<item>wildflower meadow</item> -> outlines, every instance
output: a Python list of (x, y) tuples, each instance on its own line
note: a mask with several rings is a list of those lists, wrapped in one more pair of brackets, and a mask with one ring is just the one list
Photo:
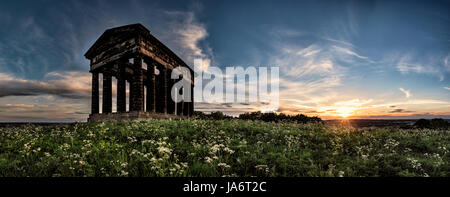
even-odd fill
[(446, 177), (450, 176), (450, 131), (446, 129), (402, 129), (397, 127), (360, 129), (342, 126), (330, 126), (323, 123), (303, 123), (281, 122), (276, 123), (247, 120), (147, 120), (143, 121), (98, 123), (80, 123), (56, 126), (30, 126), (0, 128), (0, 177), (7, 177), (144, 177), (306, 177), (362, 177), (395, 176)]

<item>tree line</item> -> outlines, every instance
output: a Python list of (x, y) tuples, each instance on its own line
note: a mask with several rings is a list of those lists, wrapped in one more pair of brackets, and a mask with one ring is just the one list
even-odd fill
[(284, 121), (302, 123), (314, 122), (319, 123), (323, 122), (321, 118), (317, 117), (311, 117), (301, 114), (293, 115), (289, 115), (282, 113), (273, 113), (275, 112), (264, 113), (260, 111), (254, 112), (248, 112), (241, 114), (237, 117), (230, 116), (218, 111), (207, 114), (199, 111), (195, 111), (194, 116), (199, 119), (222, 120), (230, 119), (253, 120), (257, 120), (267, 122), (280, 122)]

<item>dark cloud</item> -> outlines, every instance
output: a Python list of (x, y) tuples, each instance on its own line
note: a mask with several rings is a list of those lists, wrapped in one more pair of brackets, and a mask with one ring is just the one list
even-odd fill
[(289, 113), (308, 113), (306, 112), (311, 110), (306, 110), (294, 107), (288, 107), (280, 106), (278, 111), (276, 112)]
[(89, 115), (91, 113), (87, 112), (75, 112), (75, 114), (85, 115)]
[(54, 95), (66, 98), (77, 99), (85, 99), (90, 98), (90, 91), (89, 73), (77, 73), (72, 72), (68, 73), (51, 73), (47, 75), (49, 79), (41, 81), (33, 80), (29, 80), (12, 77), (12, 76), (0, 73), (0, 97), (15, 96), (24, 96), (47, 95)]
[(395, 109), (388, 112), (391, 113), (409, 113), (414, 111), (410, 111), (403, 109)]
[(258, 111), (259, 109), (257, 105), (251, 105), (253, 104), (247, 105), (243, 105), (240, 103), (211, 103), (201, 102), (197, 102), (195, 103), (194, 104), (195, 110), (198, 111), (209, 112), (220, 111), (228, 115), (230, 115), (234, 116), (242, 113), (249, 112)]
[(227, 107), (228, 108), (234, 107), (232, 105), (232, 103), (223, 103), (222, 105)]

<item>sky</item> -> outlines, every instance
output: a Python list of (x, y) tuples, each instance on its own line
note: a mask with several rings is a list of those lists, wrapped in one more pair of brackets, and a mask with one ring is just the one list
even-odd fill
[[(43, 0), (27, 1), (0, 1), (0, 122), (38, 122), (85, 121), (90, 112), (91, 76), (89, 72), (89, 61), (82, 56), (106, 29), (129, 24), (140, 23), (192, 67), (195, 58), (202, 58), (211, 66), (222, 68), (230, 66), (278, 66), (280, 71), (280, 91), (278, 112), (293, 114), (301, 113), (326, 119), (345, 118), (401, 119), (422, 118), (450, 118), (450, 2), (446, 1), (224, 1), (123, 1), (69, 0), (63, 1)], [(233, 115), (249, 111), (259, 110), (257, 105), (217, 103), (195, 103), (195, 109), (208, 112), (220, 110)]]

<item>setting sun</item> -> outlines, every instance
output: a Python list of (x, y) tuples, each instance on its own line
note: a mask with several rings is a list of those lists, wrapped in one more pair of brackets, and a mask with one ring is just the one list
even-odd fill
[(351, 107), (340, 107), (336, 109), (336, 115), (342, 118), (346, 118), (352, 115), (353, 115), (353, 114), (356, 109), (357, 108)]

